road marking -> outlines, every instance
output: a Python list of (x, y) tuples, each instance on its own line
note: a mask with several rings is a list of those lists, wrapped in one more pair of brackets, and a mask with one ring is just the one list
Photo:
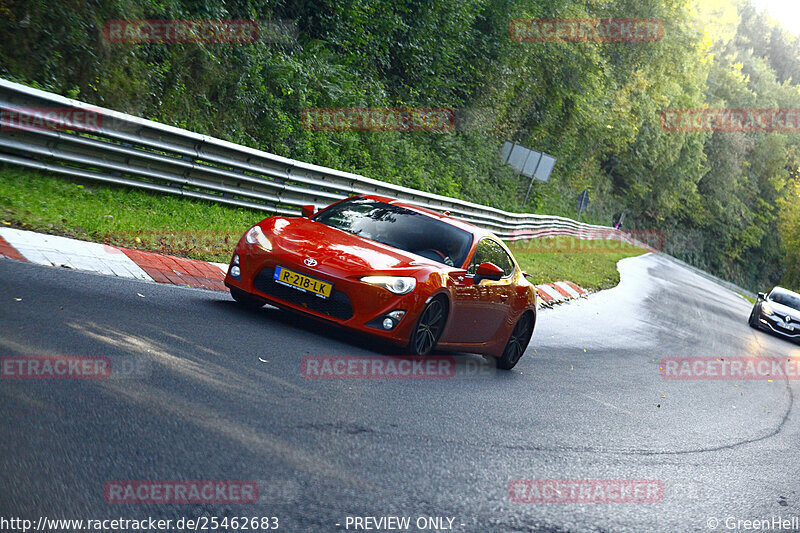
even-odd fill
[(603, 401), (583, 393), (578, 393), (581, 395), (594, 401), (606, 406), (620, 411), (630, 415), (633, 415), (633, 413), (627, 410), (618, 407), (612, 404)]

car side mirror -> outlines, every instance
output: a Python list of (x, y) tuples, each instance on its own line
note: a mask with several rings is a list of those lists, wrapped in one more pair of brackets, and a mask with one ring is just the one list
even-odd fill
[(302, 217), (306, 218), (310, 218), (315, 214), (316, 210), (316, 206), (314, 205), (304, 205), (301, 209)]
[(758, 296), (758, 300), (762, 300), (766, 299), (766, 293), (760, 292), (759, 292), (757, 296)]
[(481, 264), (477, 267), (475, 276), (474, 277), (474, 282), (477, 286), (483, 279), (487, 279), (495, 281), (499, 280), (503, 277), (504, 273), (502, 269), (490, 262), (486, 262)]

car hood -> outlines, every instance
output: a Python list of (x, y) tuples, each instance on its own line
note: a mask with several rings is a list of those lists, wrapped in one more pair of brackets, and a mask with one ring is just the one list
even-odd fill
[(400, 271), (409, 274), (424, 268), (433, 269), (440, 269), (448, 267), (417, 255), (340, 230), (306, 218), (272, 217), (261, 222), (262, 228), (275, 247), (298, 256), (299, 261), (307, 259), (316, 261), (316, 268), (330, 269), (355, 274), (377, 272)]
[(772, 301), (766, 301), (776, 314), (783, 318), (789, 316), (795, 321), (800, 322), (800, 310), (797, 310), (782, 304), (777, 303)]

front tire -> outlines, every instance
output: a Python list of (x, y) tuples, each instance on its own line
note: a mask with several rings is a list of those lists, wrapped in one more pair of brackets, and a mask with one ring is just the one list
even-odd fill
[(759, 326), (757, 316), (757, 311), (756, 307), (754, 307), (748, 320), (748, 324), (753, 328), (756, 329), (760, 329)]
[(444, 329), (446, 322), (448, 312), (446, 302), (442, 297), (435, 298), (426, 305), (412, 333), (409, 344), (409, 351), (414, 355), (422, 356), (427, 355), (434, 349)]
[(510, 336), (502, 356), (497, 361), (497, 367), (504, 370), (510, 370), (515, 366), (524, 353), (529, 343), (533, 333), (534, 325), (533, 313), (527, 312), (518, 320)]
[(260, 300), (246, 292), (236, 288), (231, 287), (230, 289), (231, 295), (238, 304), (248, 310), (255, 311), (262, 308), (266, 303)]

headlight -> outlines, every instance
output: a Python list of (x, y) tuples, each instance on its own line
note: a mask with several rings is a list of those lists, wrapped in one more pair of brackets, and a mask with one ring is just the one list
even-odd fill
[(764, 303), (761, 308), (762, 312), (766, 315), (773, 315), (774, 313), (773, 309), (768, 305), (769, 304)]
[(252, 245), (256, 245), (263, 249), (267, 251), (272, 251), (272, 244), (263, 232), (261, 228), (257, 225), (251, 228), (247, 231), (245, 235), (245, 239), (247, 243)]
[(412, 277), (380, 276), (367, 276), (361, 278), (361, 281), (370, 284), (380, 286), (396, 294), (406, 294), (412, 291), (416, 286), (416, 279)]

